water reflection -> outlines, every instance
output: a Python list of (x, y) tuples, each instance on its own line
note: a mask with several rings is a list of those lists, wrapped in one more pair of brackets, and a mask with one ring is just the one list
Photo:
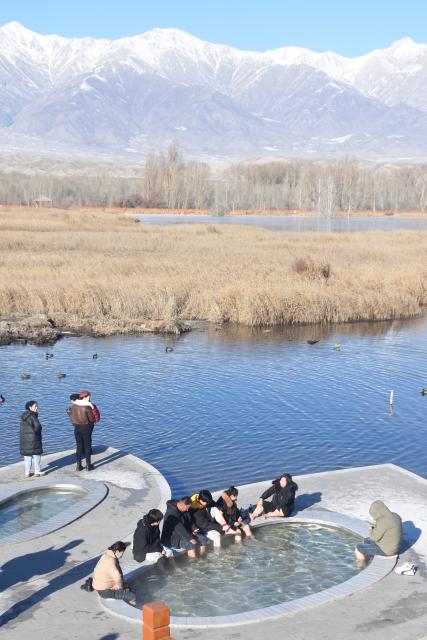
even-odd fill
[[(301, 325), (276, 328), (267, 328), (250, 327), (239, 325), (213, 325), (209, 323), (199, 322), (191, 322), (193, 331), (206, 331), (211, 339), (218, 339), (226, 343), (243, 342), (281, 342), (285, 341), (304, 342), (313, 338), (319, 341), (329, 339), (335, 335), (355, 337), (378, 337), (392, 334), (408, 327), (408, 320), (395, 320), (393, 321), (359, 322), (330, 325)], [(426, 318), (422, 316), (409, 322), (413, 331), (419, 330), (424, 331), (426, 324)]]

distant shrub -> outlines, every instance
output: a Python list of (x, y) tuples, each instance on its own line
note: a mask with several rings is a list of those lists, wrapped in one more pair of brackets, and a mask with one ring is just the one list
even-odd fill
[(302, 274), (306, 272), (307, 270), (307, 261), (306, 259), (301, 257), (296, 257), (298, 258), (295, 258), (292, 264), (292, 269), (295, 273)]
[(216, 215), (221, 217), (226, 216), (230, 214), (230, 208), (224, 205), (218, 205), (216, 208)]
[(145, 206), (145, 202), (143, 198), (140, 194), (133, 194), (129, 196), (123, 201), (123, 206), (126, 208), (141, 208)]
[(327, 280), (331, 277), (331, 268), (329, 263), (321, 260), (315, 260), (310, 257), (296, 257), (292, 264), (292, 270), (296, 273), (312, 280), (320, 279)]

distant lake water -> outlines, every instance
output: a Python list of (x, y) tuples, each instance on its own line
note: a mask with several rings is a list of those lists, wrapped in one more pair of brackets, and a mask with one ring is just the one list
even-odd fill
[(391, 231), (406, 230), (427, 231), (427, 213), (424, 217), (392, 216), (373, 216), (335, 217), (329, 218), (318, 216), (258, 216), (254, 215), (246, 216), (225, 216), (178, 214), (141, 214), (136, 216), (139, 222), (143, 224), (159, 225), (188, 224), (210, 224), (221, 225), (226, 224), (256, 226), (276, 231), (305, 232), (343, 232), (366, 231)]
[[(101, 423), (95, 427), (94, 442), (121, 448), (144, 458), (162, 471), (176, 493), (186, 493), (205, 487), (213, 489), (272, 478), (283, 472), (297, 474), (389, 462), (397, 463), (427, 478), (427, 398), (419, 393), (427, 383), (427, 318), (414, 321), (348, 324), (331, 327), (307, 327), (270, 331), (197, 324), (192, 332), (177, 338), (159, 336), (63, 339), (50, 349), (55, 357), (46, 361), (44, 348), (28, 345), (0, 346), (0, 391), (7, 400), (0, 407), (1, 465), (19, 461), (19, 417), (27, 400), (38, 399), (45, 453), (74, 447), (73, 431), (65, 413), (70, 393), (89, 387), (102, 413)], [(389, 393), (393, 388), (395, 400), (394, 415), (389, 415)], [(31, 380), (20, 380), (20, 372), (31, 372)], [(68, 374), (62, 381), (55, 377), (58, 370)], [(320, 341), (312, 346), (306, 342), (311, 337)], [(164, 352), (167, 345), (174, 347), (171, 353)], [(98, 359), (92, 360), (92, 352), (98, 352)]]

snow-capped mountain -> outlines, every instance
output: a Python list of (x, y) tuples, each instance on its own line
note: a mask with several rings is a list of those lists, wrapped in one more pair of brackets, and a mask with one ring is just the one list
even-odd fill
[(115, 40), (75, 39), (33, 33), (18, 23), (12, 22), (0, 28), (0, 140), (4, 150), (41, 147), (84, 151), (89, 154), (108, 153), (144, 154), (151, 148), (162, 148), (174, 138), (190, 156), (233, 158), (261, 155), (321, 156), (348, 153), (374, 158), (427, 158), (427, 56), (427, 46), (406, 38), (383, 50), (377, 50), (357, 58), (346, 58), (332, 52), (318, 53), (293, 46), (264, 52), (241, 51), (228, 46), (209, 43), (176, 29), (155, 29), (137, 36)]

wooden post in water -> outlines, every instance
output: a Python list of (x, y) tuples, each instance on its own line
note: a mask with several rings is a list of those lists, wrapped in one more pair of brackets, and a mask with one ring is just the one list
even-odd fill
[(170, 630), (169, 626), (170, 622), (170, 609), (160, 601), (155, 601), (146, 604), (142, 607), (143, 627), (143, 640), (173, 640), (170, 635)]
[(390, 416), (393, 416), (394, 414), (394, 390), (391, 390), (389, 399), (390, 413), (389, 411)]

